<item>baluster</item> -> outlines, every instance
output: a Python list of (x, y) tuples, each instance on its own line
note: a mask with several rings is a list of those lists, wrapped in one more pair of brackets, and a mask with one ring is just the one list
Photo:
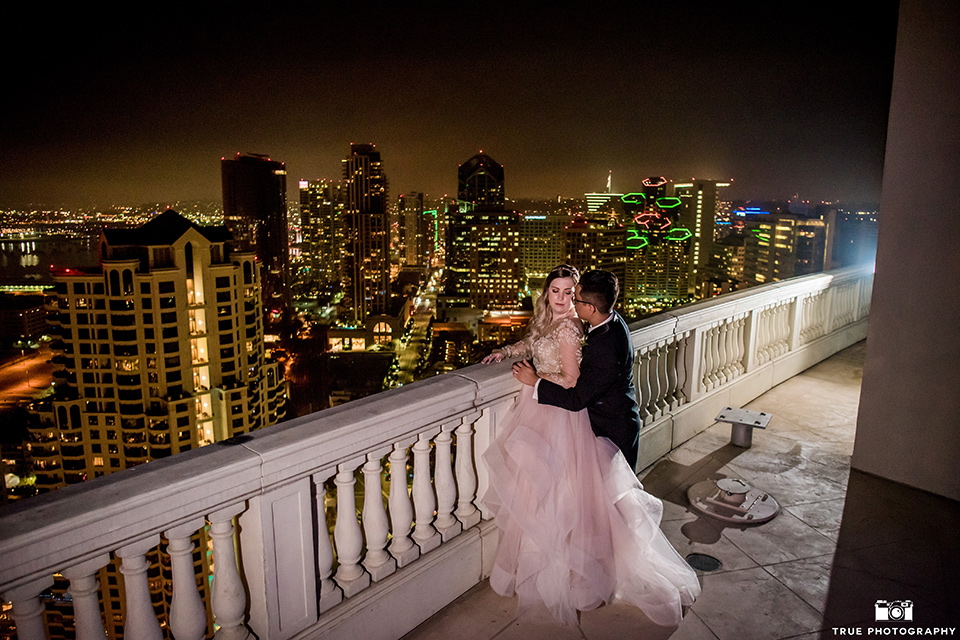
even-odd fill
[(215, 640), (245, 640), (253, 635), (244, 623), (247, 595), (238, 570), (234, 538), (235, 528), (232, 519), (243, 512), (245, 507), (243, 502), (209, 514), (207, 518), (210, 523), (209, 533), (212, 540), (214, 568), (213, 584), (211, 602), (215, 622), (219, 627), (214, 636)]
[(666, 398), (670, 409), (676, 409), (679, 404), (680, 398), (680, 388), (678, 382), (678, 369), (680, 366), (679, 350), (680, 342), (675, 335), (670, 341), (667, 346), (668, 351), (665, 360), (665, 364), (667, 379), (667, 386), (668, 392)]
[(356, 481), (354, 471), (362, 460), (339, 464), (335, 482), (337, 489), (337, 518), (334, 532), (337, 554), (340, 565), (336, 575), (336, 579), (344, 594), (348, 598), (357, 594), (369, 585), (370, 577), (359, 563), (362, 549), (362, 532), (357, 518), (354, 489)]
[(331, 578), (333, 570), (333, 560), (334, 556), (326, 516), (326, 488), (325, 483), (333, 473), (332, 469), (312, 475), (312, 479), (316, 488), (316, 518), (315, 529), (317, 537), (317, 564), (320, 581), (320, 588), (318, 604), (318, 613), (325, 612), (342, 601), (343, 593)]
[(661, 392), (658, 371), (658, 359), (659, 355), (656, 344), (653, 344), (648, 347), (647, 379), (649, 386), (649, 397), (648, 406), (652, 421), (658, 419), (660, 415), (659, 396)]
[(436, 502), (430, 476), (430, 453), (429, 434), (424, 433), (419, 435), (417, 442), (413, 445), (414, 459), (413, 499), (416, 518), (416, 523), (412, 537), (419, 547), (422, 555), (440, 546), (441, 537), (433, 525)]
[(689, 374), (687, 362), (687, 351), (690, 347), (689, 342), (692, 332), (688, 332), (677, 338), (677, 349), (675, 361), (676, 379), (676, 395), (678, 407), (690, 400), (685, 396), (684, 391)]
[(479, 509), (472, 503), (476, 499), (477, 485), (477, 478), (474, 467), (473, 452), (473, 420), (480, 415), (478, 414), (462, 418), (460, 426), (456, 429), (456, 443), (455, 466), (458, 494), (458, 505), (455, 513), (463, 528), (467, 529), (478, 524), (481, 518)]
[(769, 309), (763, 309), (759, 314), (759, 320), (757, 324), (757, 348), (756, 357), (758, 365), (764, 364), (767, 359), (767, 345), (769, 340), (767, 331), (768, 317)]
[(641, 423), (646, 425), (650, 412), (648, 406), (650, 394), (647, 379), (646, 381), (648, 368), (647, 364), (648, 356), (646, 346), (636, 350), (634, 360), (635, 373), (634, 380)]
[(163, 535), (168, 539), (167, 551), (171, 559), (172, 585), (172, 595), (169, 619), (170, 627), (176, 640), (199, 640), (205, 637), (207, 623), (206, 610), (197, 588), (193, 556), (195, 545), (190, 537), (205, 525), (203, 518), (166, 530)]
[(462, 533), (462, 525), (453, 515), (457, 491), (452, 468), (452, 430), (456, 427), (452, 425), (443, 425), (441, 432), (435, 440), (436, 451), (435, 474), (436, 493), (438, 502), (436, 524), (436, 529), (440, 532), (442, 541), (446, 541)]
[(737, 320), (735, 338), (735, 360), (734, 365), (738, 374), (745, 373), (745, 336), (746, 314)]
[(725, 374), (728, 381), (733, 379), (737, 376), (736, 359), (736, 328), (737, 318), (731, 318), (725, 324), (725, 342), (726, 346), (725, 367)]
[(389, 548), (399, 567), (403, 567), (419, 557), (420, 551), (410, 538), (411, 528), (413, 520), (413, 511), (407, 483), (407, 460), (406, 445), (402, 443), (396, 443), (389, 457), (390, 465), (390, 484), (389, 507), (393, 538)]
[(777, 318), (779, 322), (779, 338), (777, 343), (777, 347), (775, 355), (780, 355), (789, 351), (789, 320), (788, 316), (789, 306), (784, 304), (778, 307), (778, 314)]
[(727, 326), (725, 321), (721, 321), (716, 327), (717, 335), (716, 339), (717, 359), (715, 370), (715, 376), (718, 382), (721, 386), (727, 382), (726, 368), (728, 363), (726, 348), (726, 338)]
[(722, 323), (718, 323), (712, 328), (710, 345), (713, 359), (713, 365), (711, 371), (711, 380), (715, 387), (723, 383), (722, 370), (723, 363), (722, 360)]
[(96, 573), (110, 562), (109, 555), (104, 554), (63, 570), (61, 574), (69, 580), (68, 593), (71, 597), (73, 605), (75, 624), (75, 637), (79, 640), (102, 640), (106, 637), (99, 605), (99, 583)]
[(815, 319), (815, 298), (812, 296), (805, 299), (804, 310), (804, 322), (803, 324), (804, 330), (801, 334), (801, 342), (807, 342), (814, 333)]
[(669, 399), (670, 391), (667, 372), (669, 349), (667, 342), (664, 341), (658, 344), (657, 351), (658, 405), (662, 416), (669, 406)]
[(12, 603), (11, 616), (16, 626), (17, 640), (45, 640), (46, 636), (42, 615), (44, 608), (39, 595), (54, 584), (53, 576), (47, 576), (8, 590), (3, 593), (3, 598)]
[(716, 380), (713, 371), (715, 366), (714, 353), (714, 345), (715, 327), (709, 327), (704, 334), (704, 370), (702, 383), (705, 390), (708, 391), (712, 389)]
[(378, 581), (396, 571), (396, 560), (385, 550), (388, 540), (389, 526), (383, 500), (381, 478), (382, 469), (381, 460), (387, 450), (367, 454), (367, 462), (363, 465), (364, 483), (364, 503), (362, 516), (367, 545), (367, 551), (363, 564), (373, 580)]
[(147, 576), (149, 564), (145, 554), (159, 544), (159, 535), (154, 535), (119, 549), (114, 553), (122, 560), (120, 571), (124, 576), (124, 591), (126, 607), (126, 617), (124, 621), (124, 640), (161, 640), (163, 636), (152, 605)]

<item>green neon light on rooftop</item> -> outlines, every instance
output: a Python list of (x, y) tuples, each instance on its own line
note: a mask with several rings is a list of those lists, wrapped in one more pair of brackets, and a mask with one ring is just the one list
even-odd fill
[(637, 250), (649, 245), (649, 240), (646, 235), (642, 235), (635, 229), (630, 229), (628, 235), (626, 243), (626, 248), (632, 250)]
[(437, 216), (438, 211), (439, 210), (436, 209), (432, 210), (427, 210), (423, 212), (424, 215), (431, 214), (436, 218)]
[(685, 228), (679, 227), (673, 227), (669, 232), (666, 237), (667, 240), (674, 241), (683, 241), (693, 236), (692, 232)]
[(622, 196), (621, 197), (622, 202), (629, 204), (644, 204), (646, 200), (645, 194), (641, 193), (629, 193)]
[(675, 197), (664, 196), (656, 199), (656, 205), (663, 209), (667, 209), (674, 208), (680, 205), (681, 201), (679, 198)]

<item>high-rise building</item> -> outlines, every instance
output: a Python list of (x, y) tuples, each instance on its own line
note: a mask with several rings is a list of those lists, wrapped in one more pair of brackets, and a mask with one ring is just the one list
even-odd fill
[(674, 195), (673, 184), (663, 177), (652, 177), (643, 180), (642, 191), (626, 194), (623, 198), (626, 213), (630, 218), (626, 240), (627, 262), (626, 284), (623, 288), (625, 310), (632, 315), (639, 315), (684, 303), (692, 299), (691, 264), (693, 252), (693, 233), (681, 223), (681, 199)]
[(828, 238), (827, 269), (836, 268), (875, 261), (877, 246), (878, 213), (875, 209), (837, 206), (828, 208), (823, 217), (828, 227)]
[[(101, 267), (88, 270), (66, 269), (55, 272), (55, 303), (51, 316), (54, 362), (62, 365), (56, 395), (36, 408), (37, 422), (31, 426), (30, 454), (38, 490), (46, 492), (276, 424), (286, 413), (286, 387), (279, 364), (265, 358), (260, 266), (252, 252), (233, 251), (226, 227), (200, 227), (169, 209), (138, 229), (106, 229), (100, 234)], [(119, 594), (117, 564), (109, 564), (100, 573), (104, 611), (122, 616), (124, 604)], [(151, 554), (151, 587), (157, 611), (170, 605), (164, 594), (170, 586), (160, 566), (169, 566), (169, 558), (156, 549)], [(107, 634), (112, 639), (122, 635), (122, 628), (108, 623)], [(209, 567), (197, 557), (196, 570), (209, 578)]]
[(341, 255), (343, 231), (342, 227), (344, 205), (343, 190), (339, 182), (326, 180), (314, 181), (301, 180), (299, 184), (303, 260), (310, 271), (308, 280), (323, 288), (340, 284)]
[(818, 219), (811, 219), (796, 215), (779, 213), (747, 215), (744, 222), (746, 239), (744, 271), (744, 278), (749, 282), (759, 284), (781, 280), (800, 275), (820, 272), (824, 268), (826, 248), (826, 223)]
[(390, 228), (387, 207), (388, 185), (380, 154), (372, 144), (351, 144), (351, 154), (343, 160), (344, 215), (341, 278), (344, 296), (344, 305), (352, 322), (362, 322), (370, 315), (384, 315), (388, 314), (390, 266)]
[(520, 233), (520, 243), (522, 262), (528, 289), (535, 291), (540, 289), (547, 276), (553, 268), (565, 261), (562, 233), (565, 227), (570, 224), (572, 217), (569, 212), (562, 212), (527, 210), (522, 215)]
[(286, 171), (284, 163), (271, 160), (267, 155), (238, 153), (233, 159), (222, 158), (221, 164), (224, 222), (241, 251), (253, 251), (263, 266), (263, 303), (269, 322), (278, 321), (290, 310), (289, 250), (286, 193)]
[(725, 209), (720, 198), (720, 189), (728, 187), (731, 183), (712, 180), (695, 179), (691, 182), (673, 184), (675, 195), (680, 201), (679, 225), (692, 233), (692, 255), (690, 261), (689, 286), (694, 287), (705, 278), (704, 274), (711, 257), (711, 246), (715, 239), (715, 230), (718, 217), (718, 208)]
[(481, 151), (459, 166), (458, 171), (458, 200), (462, 202), (470, 202), (476, 209), (487, 210), (502, 210), (505, 204), (504, 175), (503, 167)]
[(435, 209), (428, 215), (424, 209), (424, 194), (420, 192), (408, 192), (399, 196), (398, 203), (398, 231), (401, 267), (414, 268), (426, 268), (431, 264), (433, 256), (433, 242), (434, 238), (431, 229), (435, 220)]
[(447, 280), (444, 295), (466, 302), (474, 308), (500, 310), (517, 308), (524, 282), (520, 248), (520, 214), (504, 208), (504, 169), (491, 158), (481, 152), (458, 167), (459, 187), (457, 204), (448, 208), (448, 221), (445, 263)]
[(568, 223), (561, 232), (562, 262), (575, 266), (582, 272), (598, 269), (606, 270), (616, 274), (622, 291), (625, 282), (627, 265), (626, 246), (627, 228), (620, 225), (611, 225), (605, 221), (593, 221), (583, 218), (578, 218)]

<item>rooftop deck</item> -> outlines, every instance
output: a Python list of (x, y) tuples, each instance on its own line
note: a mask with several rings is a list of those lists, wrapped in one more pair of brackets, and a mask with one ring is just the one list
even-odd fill
[[(640, 473), (645, 489), (664, 501), (663, 531), (681, 554), (704, 553), (722, 561), (720, 570), (700, 573), (704, 591), (676, 630), (657, 627), (635, 608), (617, 604), (582, 614), (579, 629), (554, 624), (545, 612), (517, 618), (515, 599), (499, 597), (484, 581), (407, 635), (402, 640), (437, 640), (455, 637), (459, 640), (601, 640), (621, 638), (692, 640), (806, 639), (840, 637), (839, 627), (877, 627), (874, 606), (877, 600), (911, 600), (914, 604), (914, 623), (902, 626), (957, 627), (960, 622), (956, 576), (960, 571), (960, 504), (854, 471), (850, 468), (866, 342), (860, 342), (786, 381), (749, 403), (747, 408), (774, 414), (767, 430), (755, 432), (750, 450), (730, 445), (730, 425), (717, 422)], [(783, 506), (781, 514), (767, 524), (739, 529), (699, 515), (689, 509), (685, 490), (700, 480), (738, 477), (774, 496)]]
[[(41, 596), (58, 575), (69, 581), (78, 638), (116, 636), (200, 640), (217, 622), (219, 638), (397, 640), (486, 580), (496, 551), (497, 529), (481, 499), (489, 478), (480, 456), (499, 431), (500, 418), (513, 401), (519, 387), (506, 364), (471, 367), (306, 416), (252, 434), (72, 486), (0, 509), (0, 597), (10, 602), (20, 640), (47, 638)], [(798, 374), (865, 338), (873, 271), (866, 265), (772, 283), (665, 312), (631, 325), (638, 399), (641, 411), (640, 462), (648, 488), (669, 503), (664, 527), (683, 554), (706, 544), (724, 563), (724, 570), (704, 577), (707, 590), (684, 625), (700, 622), (719, 633), (721, 619), (740, 637), (769, 611), (784, 614), (777, 595), (787, 586), (772, 573), (775, 565), (826, 556), (839, 545), (829, 537), (829, 517), (816, 532), (803, 518), (824, 518), (842, 505), (856, 406), (855, 382), (847, 399)], [(740, 475), (776, 496), (789, 510), (759, 530), (721, 530), (685, 512), (682, 485), (710, 473)], [(710, 426), (724, 406), (758, 406), (771, 401), (777, 420), (747, 452), (728, 446), (730, 426)], [(123, 574), (122, 610), (105, 620), (100, 611), (101, 585), (117, 572)], [(716, 580), (752, 575), (763, 579), (746, 612), (717, 597), (735, 598), (748, 591), (748, 583), (727, 589)], [(633, 613), (609, 608), (585, 616), (583, 631), (595, 615), (604, 634), (616, 623), (636, 627)], [(804, 617), (785, 626), (785, 633), (805, 633), (825, 624), (814, 603)], [(486, 638), (511, 628), (511, 602), (503, 600)], [(45, 425), (34, 436), (40, 440), (69, 440), (69, 425)], [(875, 600), (906, 598), (886, 590), (870, 594), (854, 614), (870, 617)], [(201, 550), (213, 557), (213, 582), (196, 583), (196, 567), (207, 570)], [(482, 630), (485, 625), (463, 621), (459, 635)], [(826, 441), (808, 447), (801, 438), (816, 435)], [(811, 410), (787, 403), (786, 399), (810, 402)], [(156, 610), (172, 594), (169, 612)], [(792, 551), (786, 540), (796, 541), (802, 551)], [(801, 391), (779, 391), (800, 383)], [(764, 623), (762, 637), (773, 637)]]

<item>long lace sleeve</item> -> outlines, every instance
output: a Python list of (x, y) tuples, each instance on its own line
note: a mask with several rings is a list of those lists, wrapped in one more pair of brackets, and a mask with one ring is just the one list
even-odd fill
[(571, 388), (576, 384), (580, 373), (581, 344), (582, 332), (571, 322), (563, 322), (554, 332), (559, 345), (560, 363), (560, 373), (539, 373), (540, 377), (565, 388)]
[(527, 358), (532, 355), (531, 346), (526, 338), (522, 341), (502, 347), (500, 350), (506, 359), (514, 359)]

